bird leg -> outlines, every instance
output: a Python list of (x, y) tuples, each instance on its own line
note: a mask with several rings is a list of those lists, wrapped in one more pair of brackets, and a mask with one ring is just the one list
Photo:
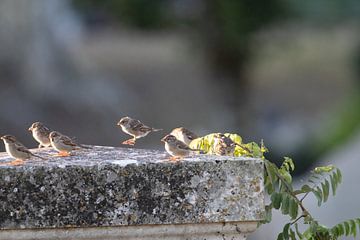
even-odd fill
[(68, 152), (62, 151), (57, 154), (55, 154), (55, 156), (64, 157), (70, 156), (70, 153)]
[(136, 141), (136, 138), (132, 138), (127, 140), (123, 142), (122, 143), (122, 144), (127, 145), (129, 145), (134, 146)]
[(16, 159), (12, 161), (7, 164), (8, 165), (13, 166), (17, 166), (22, 165), (26, 162), (25, 161), (20, 159)]
[(168, 159), (171, 161), (178, 161), (182, 158), (177, 156), (173, 156)]

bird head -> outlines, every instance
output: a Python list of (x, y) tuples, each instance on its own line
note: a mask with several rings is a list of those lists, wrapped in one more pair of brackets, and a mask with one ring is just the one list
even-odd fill
[(15, 137), (11, 135), (5, 135), (1, 137), (1, 140), (5, 141), (3, 142), (6, 143), (15, 143), (17, 141)]
[(35, 130), (44, 126), (41, 122), (34, 122), (28, 130), (31, 131)]
[(61, 134), (60, 133), (56, 131), (52, 131), (49, 135), (50, 140), (53, 141), (57, 138), (61, 136)]
[(117, 124), (119, 126), (125, 126), (130, 122), (131, 118), (127, 116), (126, 117), (122, 117)]
[(167, 143), (172, 143), (177, 141), (176, 137), (170, 134), (167, 135), (161, 139), (162, 142)]

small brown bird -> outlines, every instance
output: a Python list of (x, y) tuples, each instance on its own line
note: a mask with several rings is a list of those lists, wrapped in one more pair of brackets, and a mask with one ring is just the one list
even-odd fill
[(121, 127), (122, 131), (133, 137), (132, 139), (129, 139), (123, 142), (122, 143), (122, 144), (135, 145), (136, 139), (138, 139), (147, 136), (149, 133), (159, 131), (163, 130), (161, 129), (156, 129), (145, 125), (141, 122), (139, 120), (133, 119), (129, 117), (125, 117), (121, 118), (117, 124), (117, 125)]
[(46, 159), (40, 156), (36, 155), (31, 152), (21, 143), (13, 136), (11, 135), (5, 135), (1, 137), (2, 138), (0, 139), (4, 141), (6, 152), (12, 157), (16, 159), (8, 164), (11, 165), (20, 165), (24, 163), (24, 160), (30, 159), (32, 157), (36, 157), (41, 159), (46, 160)]
[(167, 135), (160, 140), (165, 143), (165, 149), (172, 157), (169, 159), (174, 160), (180, 159), (187, 156), (192, 152), (199, 151), (188, 147), (185, 143), (179, 140), (174, 136), (170, 134)]
[(230, 138), (221, 133), (218, 133), (214, 135), (214, 139), (213, 152), (215, 155), (228, 156), (233, 156), (235, 148), (238, 144), (236, 143)]
[(172, 130), (170, 134), (174, 136), (179, 140), (183, 142), (188, 145), (189, 145), (191, 141), (199, 137), (194, 133), (187, 129), (183, 127), (179, 127)]
[(33, 133), (32, 134), (33, 138), (39, 143), (38, 148), (45, 147), (50, 147), (51, 145), (49, 136), (51, 132), (52, 131), (43, 124), (44, 123), (38, 122), (34, 122), (28, 130)]
[(70, 156), (71, 151), (82, 148), (90, 149), (90, 147), (86, 147), (82, 145), (77, 143), (71, 138), (56, 131), (52, 131), (49, 136), (51, 142), (51, 146), (57, 151), (60, 152), (56, 155), (59, 156), (63, 156), (61, 157)]

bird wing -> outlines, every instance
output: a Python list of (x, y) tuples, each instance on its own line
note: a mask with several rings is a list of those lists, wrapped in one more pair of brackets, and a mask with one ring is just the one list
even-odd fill
[(30, 153), (31, 155), (31, 153), (23, 144), (19, 143), (15, 143), (16, 149), (19, 151), (26, 153)]
[(179, 149), (186, 150), (194, 150), (190, 148), (186, 145), (186, 144), (181, 141), (177, 141), (176, 143), (176, 147)]
[(227, 137), (224, 137), (222, 138), (224, 145), (229, 146), (235, 146), (236, 144), (231, 138)]
[(135, 131), (145, 132), (152, 131), (152, 128), (145, 125), (138, 120), (135, 120), (134, 118), (134, 120), (130, 122), (130, 124), (131, 128)]
[(183, 128), (183, 131), (187, 137), (191, 140), (195, 140), (194, 139), (198, 138), (198, 136), (196, 134), (185, 128)]
[(44, 126), (45, 127), (41, 127), (39, 130), (41, 133), (47, 136), (49, 136), (51, 132), (52, 131), (48, 128)]
[(63, 135), (61, 137), (61, 141), (62, 141), (66, 144), (72, 146), (77, 146), (77, 144), (73, 142), (73, 141), (70, 137)]

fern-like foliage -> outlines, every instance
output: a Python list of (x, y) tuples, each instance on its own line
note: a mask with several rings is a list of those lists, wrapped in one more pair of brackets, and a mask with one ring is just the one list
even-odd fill
[(341, 236), (348, 236), (352, 235), (355, 238), (357, 236), (358, 230), (360, 233), (360, 218), (355, 218), (357, 219), (352, 219), (338, 224), (331, 228), (330, 231), (331, 235), (335, 238), (337, 238)]
[[(311, 173), (306, 182), (298, 189), (294, 189), (291, 174), (295, 167), (292, 159), (286, 156), (280, 168), (270, 161), (265, 159), (264, 155), (268, 150), (262, 141), (258, 144), (254, 142), (244, 143), (241, 137), (236, 134), (226, 133), (225, 135), (233, 140), (237, 145), (233, 155), (238, 156), (259, 158), (263, 159), (265, 168), (264, 179), (265, 191), (270, 197), (270, 202), (265, 207), (265, 216), (262, 224), (271, 222), (273, 209), (281, 211), (282, 214), (289, 216), (290, 221), (284, 225), (283, 230), (277, 237), (278, 240), (298, 239), (321, 240), (336, 240), (343, 236), (352, 236), (356, 237), (358, 228), (360, 232), (360, 218), (349, 220), (338, 224), (331, 228), (321, 225), (311, 214), (304, 205), (303, 201), (309, 194), (313, 194), (316, 198), (319, 207), (326, 202), (331, 194), (335, 197), (336, 191), (342, 180), (342, 175), (340, 170), (332, 165), (320, 167), (316, 167)], [(206, 154), (213, 154), (214, 144), (214, 133), (194, 140), (190, 144), (190, 148), (202, 150)], [(303, 224), (308, 227), (302, 232), (298, 229), (299, 220), (303, 219)]]

